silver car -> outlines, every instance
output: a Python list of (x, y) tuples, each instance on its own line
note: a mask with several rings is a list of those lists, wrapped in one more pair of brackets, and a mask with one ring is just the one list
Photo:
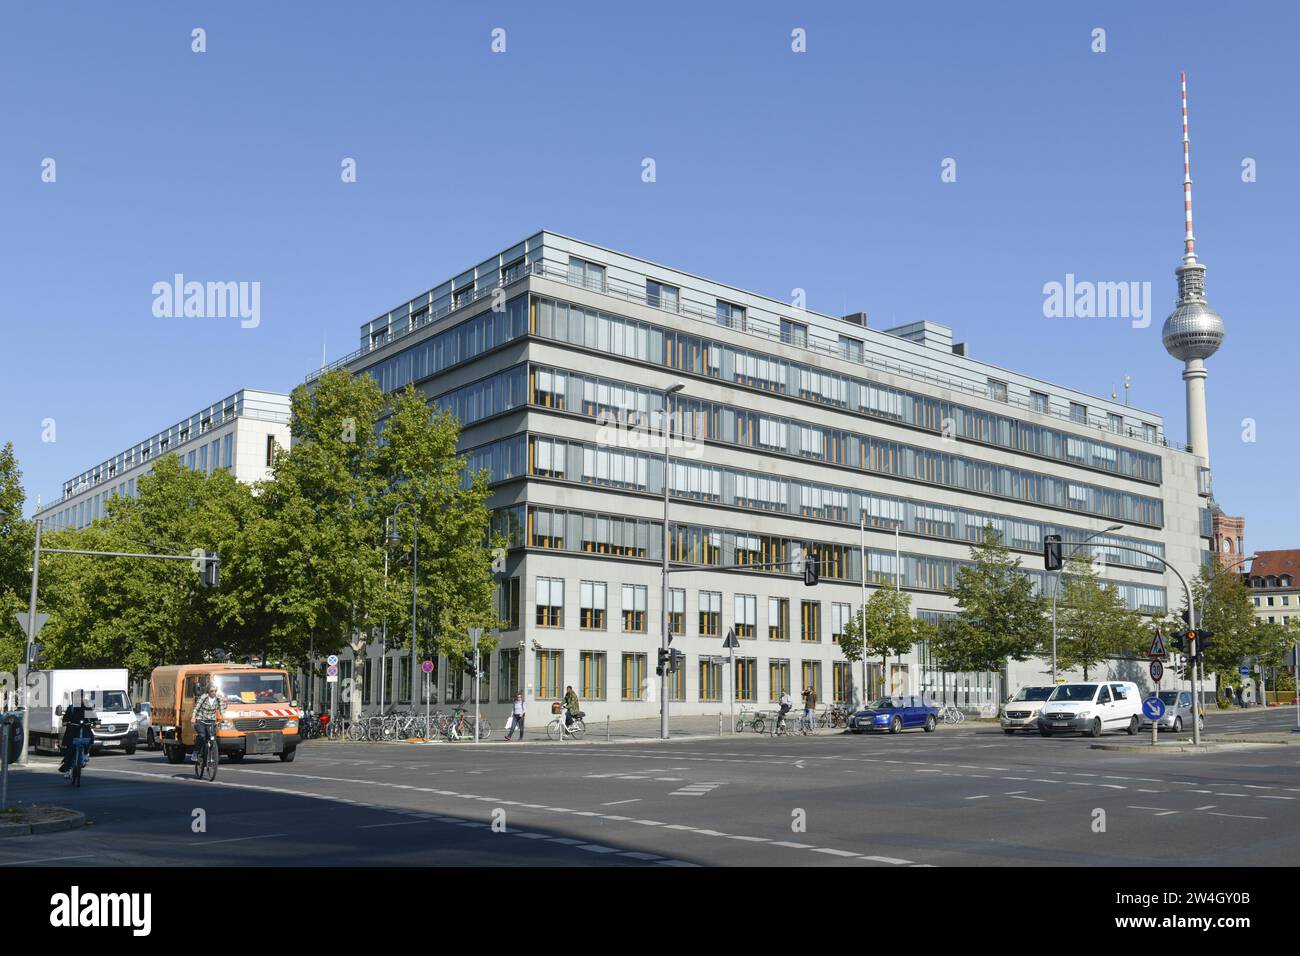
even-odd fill
[[(1181, 732), (1185, 726), (1190, 728), (1193, 711), (1193, 695), (1189, 690), (1175, 691), (1160, 691), (1158, 696), (1165, 705), (1165, 712), (1156, 725), (1159, 731), (1171, 730), (1176, 733)], [(1142, 729), (1146, 730), (1151, 727), (1152, 722), (1143, 712)], [(1202, 715), (1201, 720), (1201, 729), (1204, 729), (1204, 720)]]

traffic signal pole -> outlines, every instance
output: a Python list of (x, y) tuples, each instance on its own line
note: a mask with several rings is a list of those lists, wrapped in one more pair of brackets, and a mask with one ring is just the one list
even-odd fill
[[(36, 517), (33, 561), (29, 599), (29, 608), (27, 632), (27, 639), (24, 646), (24, 655), (19, 667), (18, 679), (21, 708), (21, 738), (18, 765), (26, 767), (28, 758), (28, 716), (29, 708), (27, 698), (28, 691), (27, 678), (33, 643), (37, 632), (36, 621), (36, 614), (42, 527), (43, 521)], [(0, 741), (0, 745), (8, 747), (8, 741)]]

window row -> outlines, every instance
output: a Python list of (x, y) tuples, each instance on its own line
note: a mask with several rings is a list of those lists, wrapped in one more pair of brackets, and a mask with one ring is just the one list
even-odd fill
[[(1163, 525), (1163, 503), (1159, 498), (1120, 491), (853, 432), (819, 426), (694, 398), (680, 397), (674, 403), (674, 428), (684, 439), (715, 442), (806, 458), (892, 477), (908, 479), (988, 495), (1063, 508), (1155, 527)], [(603, 386), (609, 386), (608, 398), (626, 397), (640, 404), (641, 390), (555, 369), (544, 370), (553, 389), (561, 376), (567, 378), (562, 393), (531, 391), (534, 403), (601, 418), (614, 411), (630, 435), (647, 436), (662, 432), (662, 399), (644, 410), (568, 399), (570, 395), (585, 394), (589, 382), (599, 398)], [(542, 370), (533, 370), (534, 384)]]
[[(946, 433), (945, 422), (952, 422), (959, 436), (1017, 451), (1085, 466), (1155, 483), (1161, 482), (1161, 461), (1158, 455), (1118, 447), (1098, 440), (988, 412), (724, 344), (705, 338), (545, 298), (534, 297), (529, 329), (537, 335), (632, 359), (800, 398), (926, 429), (938, 434)], [(734, 327), (743, 327), (743, 308), (719, 301), (719, 322)], [(799, 334), (791, 322), (790, 341), (797, 343)]]

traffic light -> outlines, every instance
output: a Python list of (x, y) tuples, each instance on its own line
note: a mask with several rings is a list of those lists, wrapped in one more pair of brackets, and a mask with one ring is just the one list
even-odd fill
[(684, 670), (685, 666), (685, 654), (679, 650), (670, 650), (669, 671), (675, 673)]
[(27, 645), (27, 666), (29, 670), (39, 670), (43, 668), (46, 662), (43, 657), (43, 653), (45, 645), (36, 643), (31, 643)]
[(819, 564), (818, 559), (814, 556), (809, 554), (804, 557), (803, 574), (804, 586), (814, 586), (818, 584), (819, 580)]
[(201, 585), (205, 588), (217, 588), (220, 584), (220, 556), (215, 552), (205, 552), (201, 574)]
[(1186, 645), (1185, 632), (1180, 630), (1173, 633), (1170, 638), (1169, 645), (1172, 649), (1182, 653), (1187, 649)]
[(1203, 656), (1208, 649), (1213, 646), (1213, 633), (1203, 629), (1198, 632), (1197, 648), (1198, 656)]
[(1063, 567), (1062, 546), (1062, 536), (1055, 534), (1044, 536), (1044, 553), (1045, 571), (1059, 571)]
[(671, 652), (667, 649), (661, 647), (658, 651), (656, 674), (661, 677), (665, 672), (666, 667), (669, 662)]

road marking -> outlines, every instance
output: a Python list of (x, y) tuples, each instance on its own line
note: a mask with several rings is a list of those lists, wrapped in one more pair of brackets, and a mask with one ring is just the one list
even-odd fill
[(1210, 812), (1210, 815), (1225, 817), (1261, 820), (1267, 820), (1267, 817), (1259, 816), (1241, 815), (1224, 813)]
[(603, 806), (611, 806), (625, 804), (633, 802), (639, 802), (642, 798), (633, 798), (629, 799), (609, 802), (600, 804)]
[(281, 833), (216, 840), (187, 842), (186, 845), (203, 846), (243, 841), (287, 836), (289, 834)]
[(986, 799), (989, 795), (978, 795), (976, 796), (971, 796), (963, 799), (970, 800)]
[(1207, 806), (1193, 808), (1199, 810), (1212, 810), (1217, 805), (1205, 805)]
[(880, 856), (862, 855), (860, 858), (877, 862), (887, 863), (897, 865), (909, 865), (911, 861), (895, 858)]
[(832, 848), (813, 848), (813, 852), (815, 852), (843, 857), (858, 857), (861, 855), (856, 853)]
[(788, 841), (773, 841), (771, 845), (799, 849), (811, 849), (813, 845), (799, 843)]
[(389, 823), (364, 825), (359, 827), (361, 829), (384, 828), (391, 827), (412, 825), (427, 822), (433, 822), (435, 818), (429, 818)]
[(38, 858), (26, 860), (22, 860), (0, 863), (0, 866), (17, 866), (38, 863), (91, 858), (98, 854), (83, 854), (85, 855), (67, 856), (63, 856), (47, 858)]
[(1046, 802), (1045, 800), (1038, 798), (1030, 797), (1026, 796), (1012, 795), (1012, 799), (1017, 799), (1036, 802)]
[(582, 844), (576, 848), (589, 852), (605, 854), (610, 853), (615, 853), (619, 852), (616, 848), (595, 844)]

